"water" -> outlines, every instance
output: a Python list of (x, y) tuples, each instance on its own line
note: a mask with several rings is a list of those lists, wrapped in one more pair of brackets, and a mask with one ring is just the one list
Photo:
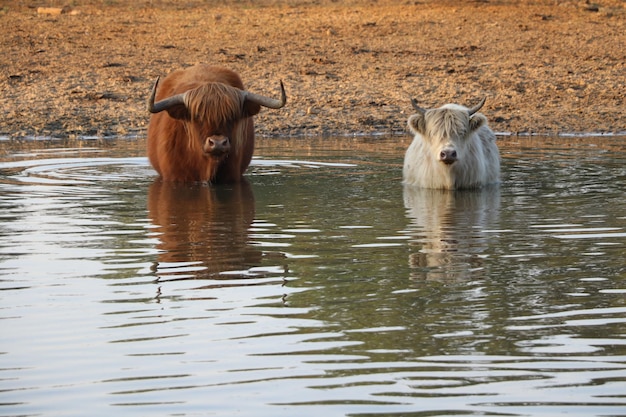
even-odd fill
[(144, 156), (142, 140), (0, 143), (0, 415), (59, 416), (159, 415), (198, 416), (263, 416), (378, 415), (607, 416), (626, 415), (626, 191), (626, 138), (500, 138), (503, 184), (477, 192), (450, 192), (404, 189), (400, 181), (403, 152), (411, 138), (261, 139), (246, 183), (239, 186), (160, 185)]

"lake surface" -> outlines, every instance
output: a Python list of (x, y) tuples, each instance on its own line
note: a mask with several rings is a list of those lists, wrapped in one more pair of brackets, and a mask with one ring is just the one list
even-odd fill
[(0, 415), (5, 416), (355, 416), (427, 416), (460, 415), (511, 416), (626, 416), (626, 137), (501, 137), (502, 184), (481, 191), (453, 192), (405, 189), (401, 183), (402, 158), (410, 137), (321, 139), (260, 139), (246, 183), (236, 186), (161, 185), (145, 157), (143, 139), (0, 142)]

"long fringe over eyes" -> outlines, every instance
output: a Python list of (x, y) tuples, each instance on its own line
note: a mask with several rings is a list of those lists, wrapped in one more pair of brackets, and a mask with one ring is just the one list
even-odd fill
[[(245, 134), (247, 122), (247, 117), (243, 114), (244, 104), (244, 99), (239, 89), (222, 83), (208, 83), (189, 91), (186, 96), (185, 103), (191, 119), (191, 123), (202, 123), (209, 126), (213, 129), (232, 129), (231, 145), (238, 152), (244, 144), (246, 138)], [(190, 141), (204, 141), (205, 138), (194, 138), (195, 134), (188, 132)], [(222, 134), (224, 134), (228, 132), (216, 132)]]
[(429, 111), (429, 120), (426, 125), (428, 130), (427, 135), (434, 138), (461, 138), (466, 136), (469, 119), (470, 118), (463, 113), (453, 109), (438, 109)]

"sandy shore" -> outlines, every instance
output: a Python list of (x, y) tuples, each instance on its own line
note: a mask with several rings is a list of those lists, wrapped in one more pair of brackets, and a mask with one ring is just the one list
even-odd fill
[[(263, 136), (334, 135), (406, 133), (405, 122), (411, 111), (410, 98), (415, 97), (423, 107), (437, 107), (449, 101), (470, 105), (487, 96), (483, 111), (495, 131), (513, 133), (626, 133), (626, 3), (622, 0), (600, 0), (591, 5), (584, 1), (394, 1), (272, 0), (220, 2), (216, 1), (87, 1), (56, 15), (36, 8), (42, 4), (8, 0), (0, 8), (1, 35), (0, 136), (15, 138), (30, 136), (74, 137), (83, 136), (144, 135), (149, 118), (144, 104), (154, 79), (178, 68), (204, 62), (228, 66), (241, 74), (248, 89), (267, 95), (277, 95), (279, 79), (285, 82), (289, 100), (284, 110), (263, 110), (257, 118), (257, 132)], [(57, 8), (65, 4), (52, 0), (44, 5)]]

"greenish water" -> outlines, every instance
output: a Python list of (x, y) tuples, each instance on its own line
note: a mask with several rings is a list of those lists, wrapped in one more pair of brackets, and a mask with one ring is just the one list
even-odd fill
[(147, 161), (140, 140), (0, 143), (0, 415), (78, 416), (121, 415), (215, 415), (264, 416), (375, 415), (420, 416), (453, 415), (585, 416), (626, 415), (626, 269), (624, 259), (626, 240), (626, 139), (622, 137), (568, 138), (501, 138), (502, 184), (481, 191), (447, 192), (406, 188), (401, 184), (402, 158), (410, 137), (325, 139), (260, 139), (246, 183), (236, 186), (161, 185)]

